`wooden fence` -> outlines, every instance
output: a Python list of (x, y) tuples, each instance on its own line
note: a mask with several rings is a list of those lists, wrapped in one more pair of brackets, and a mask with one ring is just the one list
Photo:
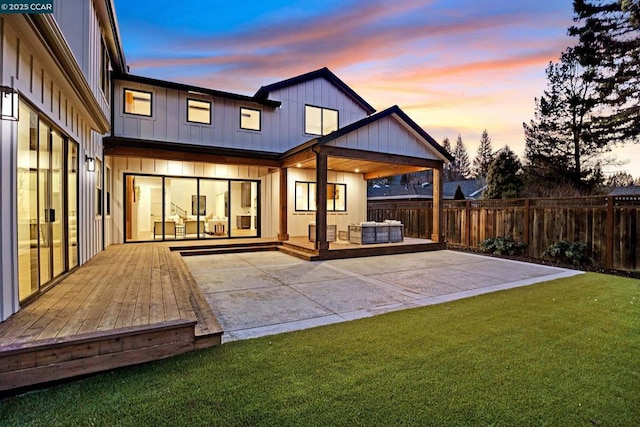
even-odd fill
[[(541, 258), (544, 251), (552, 244), (559, 241), (580, 241), (589, 245), (596, 266), (626, 270), (640, 270), (640, 253), (638, 249), (640, 237), (640, 196), (611, 196), (555, 199), (529, 199), (462, 201), (444, 201), (443, 229), (448, 244), (453, 247), (476, 248), (484, 239), (505, 236), (527, 243), (528, 257)], [(428, 238), (431, 232), (432, 203), (423, 201), (409, 201), (381, 202), (368, 202), (368, 220), (399, 219), (405, 224), (405, 235), (409, 237)]]

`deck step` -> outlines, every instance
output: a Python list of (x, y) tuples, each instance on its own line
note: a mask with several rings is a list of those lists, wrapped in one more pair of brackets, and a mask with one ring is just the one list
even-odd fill
[(168, 249), (171, 251), (176, 251), (180, 252), (185, 251), (205, 249), (232, 248), (251, 246), (252, 247), (257, 247), (278, 245), (281, 243), (278, 241), (267, 241), (263, 242), (251, 242), (235, 243), (231, 242), (227, 243), (203, 244), (195, 245), (184, 245), (172, 246)]
[(220, 247), (198, 248), (183, 250), (179, 251), (180, 255), (185, 256), (212, 255), (215, 254), (223, 254), (244, 253), (249, 252), (272, 251), (277, 251), (280, 245), (272, 244), (270, 245), (250, 245), (226, 247)]
[(283, 246), (279, 246), (278, 250), (286, 254), (297, 257), (306, 261), (314, 261), (320, 259), (318, 253), (304, 248), (299, 247), (286, 244), (281, 245)]

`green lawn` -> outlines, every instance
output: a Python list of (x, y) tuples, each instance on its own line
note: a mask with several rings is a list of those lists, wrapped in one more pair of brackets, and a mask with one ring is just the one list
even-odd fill
[(120, 370), (0, 401), (0, 425), (215, 425), (222, 426), (245, 425), (362, 425), (371, 426), (406, 425), (640, 425), (640, 281), (591, 273), (579, 276), (430, 307), (397, 312), (372, 318), (254, 340), (231, 343), (158, 362)]

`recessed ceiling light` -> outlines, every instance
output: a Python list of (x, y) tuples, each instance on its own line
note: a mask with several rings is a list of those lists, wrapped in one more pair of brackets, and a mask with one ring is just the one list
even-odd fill
[(360, 171), (357, 167), (355, 170), (355, 173), (359, 173)]
[(301, 163), (297, 163), (296, 166), (297, 168), (301, 168), (302, 166), (302, 164)]

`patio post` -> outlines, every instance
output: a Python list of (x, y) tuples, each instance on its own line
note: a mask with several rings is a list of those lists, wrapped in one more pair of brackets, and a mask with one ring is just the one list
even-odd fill
[(328, 163), (327, 154), (319, 150), (316, 154), (316, 237), (315, 248), (320, 251), (329, 249), (329, 244), (327, 240), (327, 185), (328, 181), (327, 170)]
[(431, 238), (432, 241), (437, 243), (445, 241), (445, 237), (442, 231), (443, 221), (443, 208), (442, 204), (443, 190), (443, 180), (442, 178), (443, 164), (433, 169), (433, 226)]
[(289, 240), (288, 227), (288, 179), (287, 168), (284, 167), (280, 169), (279, 196), (279, 223), (278, 240), (283, 241)]

